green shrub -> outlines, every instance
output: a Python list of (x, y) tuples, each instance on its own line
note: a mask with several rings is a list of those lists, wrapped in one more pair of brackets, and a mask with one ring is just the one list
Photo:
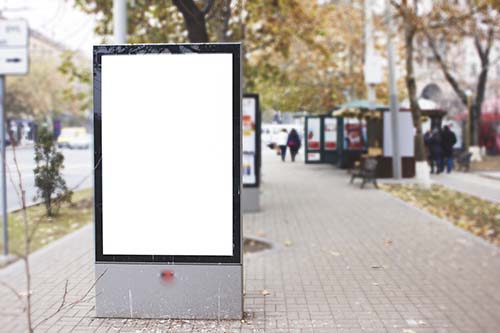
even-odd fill
[(34, 200), (42, 199), (46, 209), (47, 216), (53, 216), (57, 214), (62, 203), (71, 201), (72, 192), (68, 189), (65, 181), (62, 176), (61, 172), (64, 167), (64, 155), (57, 150), (56, 143), (53, 134), (47, 128), (43, 127), (38, 131), (38, 139), (35, 145), (35, 158), (36, 166), (34, 170), (35, 178), (35, 185), (38, 190)]

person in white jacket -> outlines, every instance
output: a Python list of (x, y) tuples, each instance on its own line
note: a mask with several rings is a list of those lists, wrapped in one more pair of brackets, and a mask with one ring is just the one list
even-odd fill
[(283, 162), (285, 161), (287, 146), (288, 134), (286, 129), (282, 129), (282, 131), (278, 134), (277, 141), (277, 145), (279, 146), (281, 155), (281, 158)]

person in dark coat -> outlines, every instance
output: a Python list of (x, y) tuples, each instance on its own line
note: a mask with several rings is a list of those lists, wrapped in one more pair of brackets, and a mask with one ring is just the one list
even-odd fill
[[(456, 144), (457, 140), (455, 133), (448, 126), (444, 126), (443, 131), (441, 135), (442, 157), (447, 169), (447, 173), (451, 172), (453, 168), (453, 146)], [(444, 165), (443, 168), (444, 170)]]
[(293, 128), (288, 136), (287, 145), (290, 149), (291, 157), (293, 163), (295, 160), (295, 158), (301, 146), (301, 141), (299, 136), (296, 130), (294, 129)]
[(430, 137), (427, 138), (426, 143), (429, 147), (431, 158), (431, 173), (434, 173), (435, 166), (437, 175), (443, 171), (442, 148), (442, 142), (441, 135), (439, 129), (434, 128), (431, 133)]

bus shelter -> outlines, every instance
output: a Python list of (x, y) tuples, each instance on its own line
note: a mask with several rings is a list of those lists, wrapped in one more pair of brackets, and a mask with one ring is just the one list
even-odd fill
[(339, 156), (338, 147), (339, 138), (338, 127), (338, 118), (327, 114), (321, 115), (305, 116), (304, 142), (305, 152), (305, 163), (326, 163), (337, 164)]
[(332, 112), (332, 116), (338, 117), (338, 131), (341, 144), (338, 150), (339, 158), (337, 163), (338, 167), (346, 169), (352, 168), (361, 157), (367, 154), (370, 147), (380, 149), (382, 143), (381, 136), (381, 116), (383, 111), (387, 110), (387, 106), (379, 104), (371, 106), (369, 101), (365, 100), (354, 100), (340, 106)]
[[(354, 101), (340, 106), (338, 110), (333, 111), (331, 115), (338, 118), (339, 132), (342, 143), (338, 151), (339, 158), (337, 165), (341, 168), (352, 168), (366, 157), (375, 157), (378, 161), (376, 174), (377, 178), (393, 178), (393, 165), (392, 161), (394, 154), (392, 143), (393, 143), (391, 127), (392, 115), (388, 107), (383, 105), (377, 104), (370, 108), (368, 101)], [(415, 176), (415, 148), (414, 137), (415, 133), (410, 109), (403, 107), (398, 111), (398, 120), (399, 128), (397, 141), (401, 158), (402, 174), (403, 178), (411, 178)], [(439, 128), (446, 111), (435, 108), (430, 109), (422, 109), (423, 120)]]

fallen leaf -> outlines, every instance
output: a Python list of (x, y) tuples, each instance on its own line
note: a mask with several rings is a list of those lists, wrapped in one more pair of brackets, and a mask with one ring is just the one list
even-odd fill
[(263, 296), (267, 296), (271, 294), (268, 290), (264, 289), (265, 290), (261, 290), (263, 291), (261, 292)]
[(292, 245), (292, 241), (288, 240), (287, 239), (284, 243), (285, 247), (286, 245), (287, 247)]
[(392, 240), (385, 240), (384, 243), (385, 246), (391, 246), (393, 242)]
[(416, 320), (412, 319), (407, 319), (406, 321), (408, 325), (413, 326), (417, 326), (417, 324), (418, 324)]

